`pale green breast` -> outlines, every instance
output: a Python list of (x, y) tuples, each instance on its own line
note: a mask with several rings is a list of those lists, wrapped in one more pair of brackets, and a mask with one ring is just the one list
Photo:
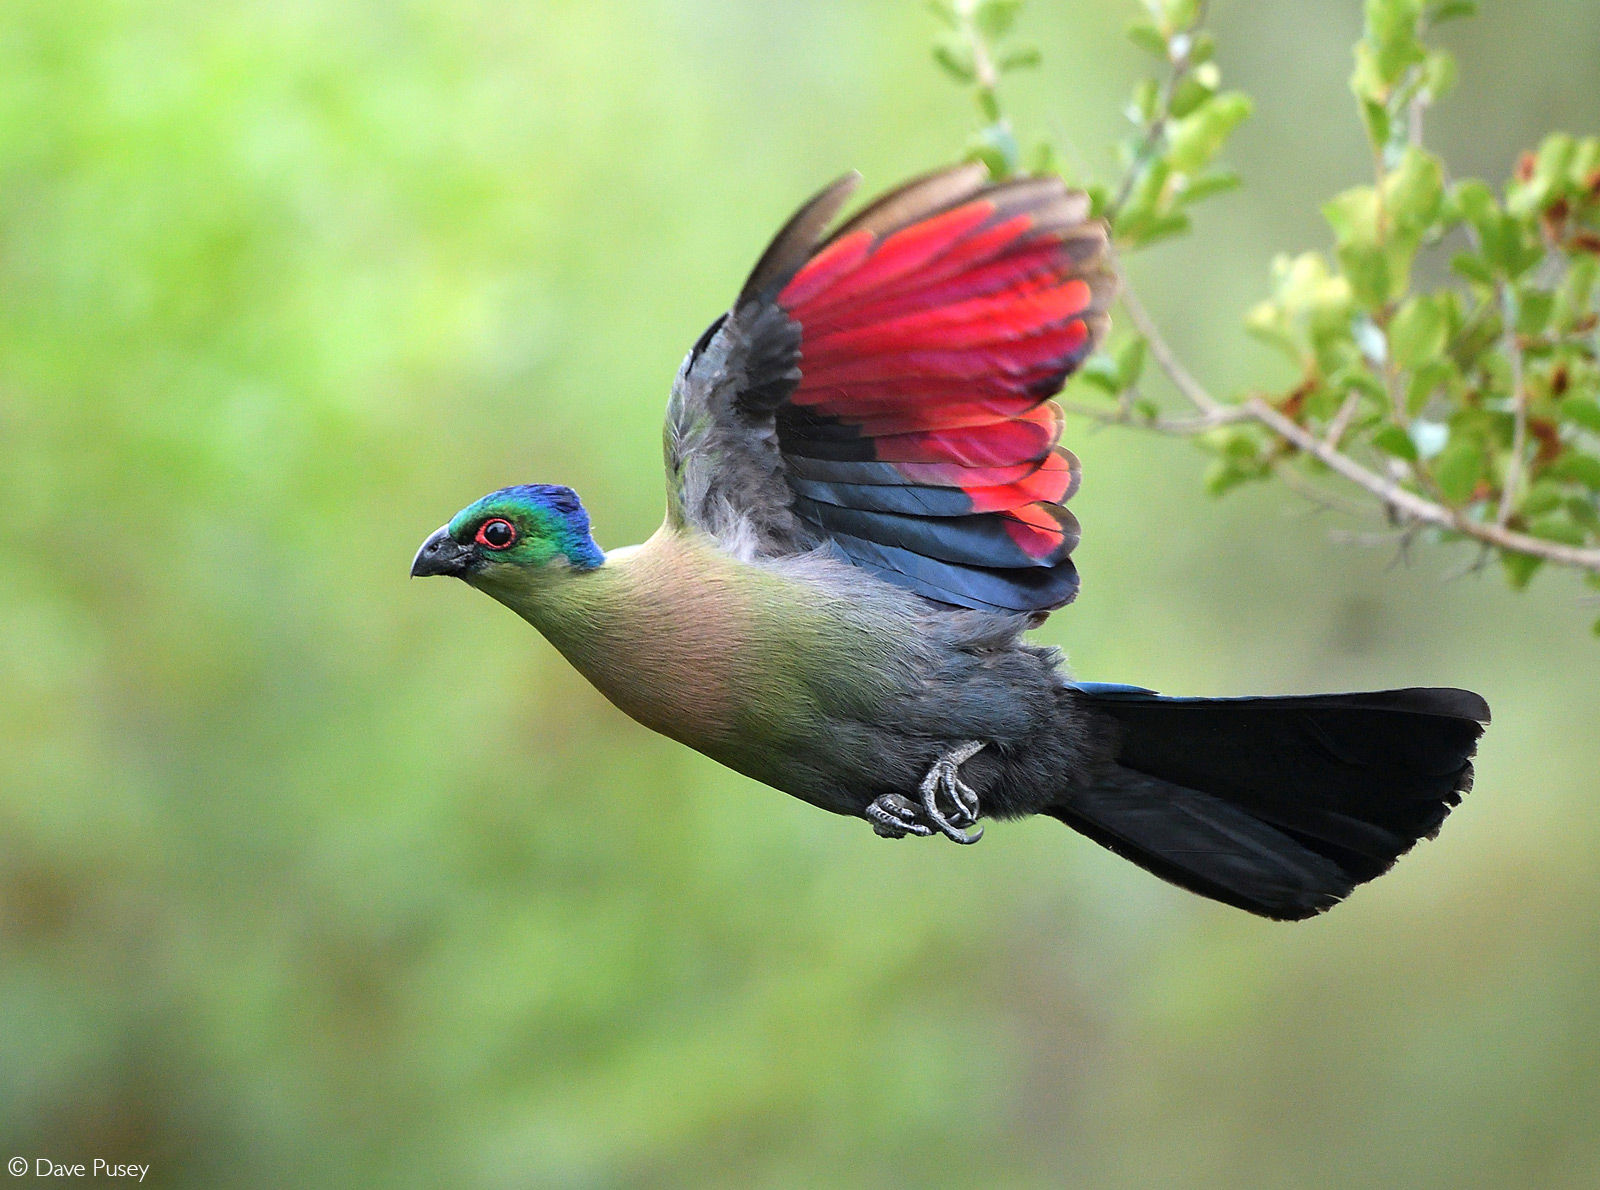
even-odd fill
[(787, 757), (830, 718), (865, 712), (886, 694), (882, 673), (875, 668), (874, 650), (883, 647), (880, 637), (815, 586), (766, 568), (742, 562), (695, 534), (665, 528), (643, 545), (613, 552), (600, 569), (567, 575), (517, 599), (491, 591), (535, 625), (610, 701), (639, 722), (760, 779), (779, 784)]

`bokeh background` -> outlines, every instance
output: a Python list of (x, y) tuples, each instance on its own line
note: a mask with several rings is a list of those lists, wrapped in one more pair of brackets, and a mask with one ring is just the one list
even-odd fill
[[(0, 1157), (149, 1162), (158, 1187), (1585, 1187), (1600, 1184), (1600, 650), (1573, 576), (1547, 573), (1518, 596), (1491, 573), (1446, 580), (1471, 554), (1330, 544), (1329, 522), (1271, 488), (1206, 499), (1189, 444), (1071, 427), (1084, 466), (1081, 600), (1045, 628), (1082, 676), (1213, 695), (1451, 683), (1482, 690), (1496, 711), (1473, 794), (1436, 840), (1324, 920), (1276, 926), (1174, 891), (1047, 820), (995, 827), (979, 848), (888, 842), (737, 776), (624, 720), (509, 613), (457, 583), (407, 581), (413, 548), (461, 504), (509, 481), (564, 481), (583, 492), (606, 546), (642, 539), (660, 518), (659, 416), (674, 367), (798, 199), (850, 166), (881, 187), (959, 153), (973, 113), (928, 59), (932, 22), (917, 4), (727, 0), (9, 0), (0, 12)], [(1249, 188), (1205, 208), (1198, 236), (1138, 259), (1134, 274), (1194, 367), (1225, 392), (1271, 365), (1237, 329), (1278, 251), (1326, 245), (1316, 204), (1369, 170), (1344, 81), (1361, 14), (1356, 0), (1217, 0), (1224, 76), (1260, 100), (1231, 153)], [(1498, 177), (1548, 128), (1600, 129), (1600, 9), (1589, 0), (1490, 0), (1482, 18), (1448, 29), (1464, 81), (1432, 126), (1455, 170)], [(1034, 0), (1020, 28), (1045, 49), (1045, 68), (1007, 89), (1023, 138), (1055, 135), (1085, 167), (1105, 172), (1136, 59), (1123, 0)]]

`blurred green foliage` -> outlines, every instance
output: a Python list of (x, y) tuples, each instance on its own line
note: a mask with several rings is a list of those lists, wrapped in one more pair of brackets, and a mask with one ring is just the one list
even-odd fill
[[(1437, 841), (1326, 919), (1286, 930), (1174, 892), (1048, 821), (995, 829), (978, 849), (891, 843), (728, 773), (622, 719), (522, 625), (465, 587), (406, 582), (411, 551), (456, 508), (503, 482), (568, 481), (583, 491), (605, 545), (642, 538), (660, 517), (659, 418), (673, 368), (795, 202), (852, 164), (883, 186), (954, 154), (963, 113), (919, 51), (928, 16), (916, 6), (632, 0), (621, 4), (14, 0), (0, 15), (0, 1157), (151, 1162), (147, 1186), (214, 1187), (1589, 1186), (1600, 1176), (1600, 1055), (1596, 672), (1570, 662), (1570, 607), (1551, 592), (1441, 583), (1426, 568), (1387, 574), (1388, 552), (1333, 551), (1318, 522), (1283, 519), (1261, 485), (1222, 507), (1192, 499), (1200, 462), (1167, 440), (1081, 434), (1084, 597), (1046, 628), (1086, 676), (1209, 694), (1447, 682), (1480, 688), (1496, 709), (1475, 792)], [(1216, 51), (1260, 106), (1228, 151), (1252, 185), (1215, 206), (1203, 260), (1178, 238), (1129, 265), (1185, 354), (1229, 384), (1260, 366), (1232, 333), (1277, 245), (1317, 234), (1300, 216), (1367, 154), (1331, 120), (1359, 18), (1352, 5), (1219, 6)], [(1476, 79), (1438, 120), (1444, 153), (1478, 173), (1503, 168), (1545, 127), (1600, 125), (1592, 71), (1600, 13), (1566, 0), (1455, 25)], [(1142, 68), (1122, 38), (1122, 4), (1036, 3), (1019, 24), (1050, 69), (1008, 77), (1022, 143), (1107, 144), (1117, 95)]]
[[(1279, 477), (1317, 500), (1317, 481), (1343, 478), (1378, 499), (1388, 520), (1437, 540), (1479, 542), (1484, 560), (1495, 550), (1513, 586), (1521, 588), (1547, 561), (1573, 567), (1600, 589), (1600, 293), (1600, 137), (1552, 133), (1520, 157), (1502, 196), (1475, 178), (1451, 179), (1443, 158), (1424, 147), (1424, 118), (1458, 81), (1456, 58), (1427, 41), (1442, 24), (1476, 13), (1474, 0), (1367, 0), (1349, 84), (1369, 146), (1374, 183), (1346, 189), (1320, 208), (1334, 235), (1334, 252), (1282, 256), (1274, 263), (1275, 293), (1249, 313), (1247, 330), (1282, 355), (1292, 371), (1289, 383), (1256, 382), (1252, 399), (1227, 404), (1199, 391), (1157, 342), (1155, 356), (1198, 418), (1172, 421), (1140, 385), (1146, 337), (1159, 335), (1123, 289), (1133, 332), (1085, 366), (1073, 391), (1102, 392), (1118, 402), (1116, 413), (1068, 403), (1090, 419), (1189, 434), (1214, 456), (1205, 485), (1215, 495), (1249, 481)], [(1242, 91), (1223, 91), (1205, 0), (1145, 0), (1127, 38), (1163, 68), (1136, 84), (1126, 113), (1134, 132), (1119, 143), (1121, 181), (1082, 180), (1121, 257), (1190, 230), (1193, 204), (1238, 187), (1241, 175), (1216, 165), (1218, 156), (1255, 105)], [(1003, 175), (1018, 168), (1019, 153), (994, 85), (1007, 66), (1036, 65), (1040, 55), (1006, 53), (1002, 46), (1021, 8), (1017, 0), (933, 0), (932, 8), (950, 30), (935, 49), (942, 66), (976, 95), (985, 124), (971, 152)], [(1451, 278), (1428, 284), (1414, 278), (1421, 253), (1454, 250)], [(1046, 140), (1033, 166), (1075, 176)]]

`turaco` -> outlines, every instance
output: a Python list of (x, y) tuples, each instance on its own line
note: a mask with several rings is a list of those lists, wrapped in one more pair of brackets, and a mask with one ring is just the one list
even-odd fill
[(1483, 698), (1457, 688), (1230, 699), (1168, 698), (1142, 688), (1073, 682), (1057, 650), (1025, 641), (1023, 633), (1076, 596), (1078, 523), (1065, 505), (1080, 483), (1079, 461), (1059, 444), (1063, 414), (1050, 398), (1104, 335), (1113, 288), (1104, 226), (1090, 217), (1088, 199), (1050, 176), (991, 182), (980, 165), (963, 165), (908, 182), (827, 232), (858, 180), (849, 174), (803, 205), (764, 252), (729, 311), (712, 323), (682, 362), (666, 409), (666, 522), (645, 544), (602, 552), (573, 490), (539, 483), (501, 488), (463, 509), (421, 545), (411, 574), (457, 576), (523, 616), (614, 704), (644, 725), (817, 807), (866, 820), (879, 835), (978, 840), (977, 819), (1051, 815), (1158, 876), (1194, 892), (1266, 917), (1301, 920), (1329, 908), (1438, 828), (1472, 783), (1471, 757), (1490, 714)]

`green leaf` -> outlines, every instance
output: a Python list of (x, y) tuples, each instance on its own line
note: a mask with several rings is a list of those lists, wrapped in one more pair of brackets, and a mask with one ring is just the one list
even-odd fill
[(1372, 444), (1378, 449), (1392, 456), (1412, 462), (1418, 461), (1418, 454), (1416, 446), (1412, 439), (1400, 426), (1390, 423), (1383, 426), (1371, 437)]
[(926, 7), (935, 17), (951, 31), (958, 32), (961, 26), (959, 16), (950, 0), (927, 0)]
[(1591, 498), (1581, 497), (1572, 497), (1566, 503), (1566, 508), (1569, 518), (1592, 534), (1600, 535), (1600, 509), (1597, 509)]
[(1183, 77), (1174, 90), (1170, 102), (1170, 110), (1174, 118), (1182, 119), (1195, 111), (1215, 93), (1216, 84), (1208, 85), (1198, 72), (1191, 72)]
[(1224, 170), (1213, 170), (1188, 179), (1176, 196), (1176, 201), (1183, 205), (1190, 205), (1238, 188), (1242, 185), (1242, 178), (1237, 172)]
[(1122, 390), (1119, 365), (1115, 358), (1104, 353), (1095, 353), (1077, 372), (1078, 379), (1113, 396), (1118, 395)]
[(1431, 101), (1437, 102), (1454, 90), (1458, 80), (1459, 70), (1455, 57), (1447, 51), (1437, 50), (1429, 53), (1423, 68), (1421, 89)]
[(1567, 518), (1564, 511), (1535, 519), (1529, 526), (1529, 533), (1535, 537), (1577, 547), (1583, 546), (1587, 540), (1587, 533), (1580, 527), (1574, 524)]
[(1380, 378), (1363, 366), (1357, 365), (1329, 377), (1329, 385), (1336, 390), (1357, 390), (1368, 396), (1378, 407), (1387, 404), (1388, 394)]
[(1375, 243), (1377, 238), (1377, 221), (1378, 207), (1376, 189), (1371, 186), (1361, 186), (1344, 191), (1322, 206), (1322, 213), (1335, 234), (1336, 243), (1342, 245), (1356, 242)]
[(1421, 9), (1420, 0), (1366, 0), (1366, 43), (1372, 46), (1378, 76), (1390, 86), (1397, 82), (1409, 67), (1422, 61), (1426, 53), (1416, 35)]
[(1565, 502), (1565, 497), (1559, 484), (1542, 481), (1536, 483), (1531, 487), (1521, 503), (1519, 510), (1525, 518), (1533, 518), (1541, 516), (1563, 506)]
[(1387, 102), (1389, 95), (1389, 87), (1380, 74), (1377, 59), (1370, 45), (1366, 41), (1356, 43), (1354, 51), (1355, 64), (1349, 83), (1352, 92), (1363, 106), (1371, 105), (1384, 113), (1385, 123), (1387, 119)]
[(1013, 165), (1003, 150), (981, 139), (976, 139), (968, 145), (965, 160), (983, 163), (993, 178), (1002, 179), (1010, 176), (1013, 171)]
[(1503, 211), (1486, 185), (1474, 178), (1457, 184), (1453, 197), (1464, 218), (1473, 225), (1479, 236), (1482, 258), (1492, 268), (1515, 279), (1543, 258), (1542, 246), (1531, 242), (1523, 226), (1517, 219)]
[(1582, 318), (1590, 312), (1597, 275), (1600, 275), (1600, 258), (1590, 255), (1583, 255), (1571, 260), (1565, 277), (1558, 292), (1553, 318), (1556, 327), (1563, 332), (1570, 332)]
[(1600, 137), (1584, 137), (1579, 143), (1571, 168), (1569, 182), (1574, 188), (1582, 190), (1591, 185), (1596, 170), (1600, 170)]
[(1136, 86), (1130, 102), (1130, 117), (1133, 123), (1143, 126), (1156, 120), (1160, 101), (1160, 88), (1155, 79), (1147, 78), (1140, 81)]
[(1282, 310), (1275, 302), (1265, 301), (1258, 304), (1246, 315), (1245, 332), (1261, 342), (1282, 352), (1294, 366), (1300, 366), (1303, 361), (1303, 352), (1298, 342), (1286, 328)]
[(1420, 232), (1431, 226), (1438, 217), (1444, 196), (1443, 169), (1438, 159), (1424, 150), (1412, 146), (1407, 148), (1385, 182), (1385, 204), (1389, 220), (1397, 227)]
[(1481, 257), (1470, 253), (1459, 253), (1452, 257), (1451, 267), (1455, 272), (1469, 280), (1488, 285), (1494, 284), (1496, 277), (1494, 271)]
[(1042, 61), (1042, 54), (1039, 48), (1033, 45), (1016, 46), (999, 57), (997, 67), (1002, 73), (1022, 69), (1030, 69), (1038, 67)]
[(1389, 301), (1392, 283), (1389, 254), (1372, 242), (1354, 242), (1342, 246), (1336, 251), (1339, 263), (1350, 284), (1353, 295), (1359, 305), (1370, 311), (1378, 311)]
[(1419, 417), (1426, 408), (1430, 399), (1440, 388), (1449, 384), (1456, 375), (1454, 364), (1447, 357), (1428, 361), (1419, 366), (1412, 375), (1406, 396), (1407, 414), (1413, 418)]
[(1371, 145), (1377, 150), (1382, 150), (1388, 143), (1392, 135), (1392, 120), (1386, 104), (1375, 99), (1361, 98), (1359, 106), (1361, 119)]
[(1169, 57), (1168, 41), (1155, 24), (1147, 21), (1140, 21), (1128, 26), (1127, 35), (1133, 44), (1163, 61), (1167, 61)]
[(970, 84), (975, 81), (976, 75), (971, 49), (963, 43), (953, 38), (941, 38), (933, 47), (933, 55), (937, 63), (956, 81), (965, 84)]
[(1186, 30), (1197, 21), (1199, 0), (1159, 0), (1168, 27), (1178, 30)]
[(1433, 27), (1448, 21), (1472, 16), (1476, 14), (1478, 7), (1476, 0), (1442, 0), (1442, 2), (1430, 6), (1426, 13), (1426, 20), (1429, 26)]
[(1519, 334), (1530, 336), (1541, 334), (1548, 325), (1554, 306), (1555, 294), (1540, 289), (1519, 293), (1517, 306), (1516, 329)]
[(1501, 550), (1500, 559), (1510, 585), (1513, 589), (1520, 590), (1526, 588), (1533, 577), (1543, 564), (1543, 559), (1534, 556)]
[(1001, 38), (1010, 30), (1022, 8), (1024, 0), (979, 0), (972, 16), (978, 29), (988, 41), (993, 42)]
[(1545, 138), (1535, 156), (1532, 177), (1525, 183), (1515, 183), (1509, 190), (1506, 209), (1519, 216), (1527, 216), (1542, 209), (1556, 199), (1562, 197), (1567, 188), (1569, 171), (1577, 149), (1577, 141), (1566, 133), (1554, 133)]
[(1444, 351), (1448, 328), (1442, 305), (1435, 297), (1419, 296), (1408, 301), (1399, 310), (1390, 324), (1388, 336), (1392, 358), (1397, 365), (1408, 370), (1418, 369), (1439, 357)]
[(1204, 475), (1203, 484), (1208, 494), (1214, 497), (1219, 497), (1234, 487), (1260, 477), (1257, 472), (1239, 468), (1226, 459), (1217, 459), (1208, 465)]
[(1122, 345), (1116, 352), (1116, 376), (1120, 391), (1135, 387), (1140, 380), (1145, 362), (1147, 346), (1144, 337), (1135, 336)]
[(1140, 222), (1137, 227), (1128, 233), (1128, 238), (1138, 247), (1147, 247), (1161, 240), (1185, 233), (1193, 226), (1189, 217), (1180, 211), (1159, 216), (1150, 216)]
[(1481, 226), (1486, 219), (1498, 214), (1498, 205), (1491, 189), (1482, 180), (1466, 179), (1458, 183), (1454, 190), (1454, 197), (1465, 218), (1476, 225)]
[(1433, 474), (1440, 491), (1451, 504), (1460, 505), (1469, 500), (1484, 470), (1485, 456), (1482, 443), (1474, 438), (1454, 434), (1433, 464)]
[(1552, 477), (1578, 482), (1593, 491), (1600, 491), (1600, 459), (1575, 450), (1568, 450), (1546, 469), (1546, 474)]
[(1229, 136), (1253, 112), (1253, 100), (1242, 92), (1232, 91), (1212, 96), (1187, 117), (1176, 122), (1172, 129), (1168, 157), (1174, 171), (1192, 174), (1200, 173), (1219, 152)]
[(1591, 398), (1570, 396), (1560, 402), (1559, 411), (1561, 417), (1595, 433), (1600, 434), (1600, 404)]

